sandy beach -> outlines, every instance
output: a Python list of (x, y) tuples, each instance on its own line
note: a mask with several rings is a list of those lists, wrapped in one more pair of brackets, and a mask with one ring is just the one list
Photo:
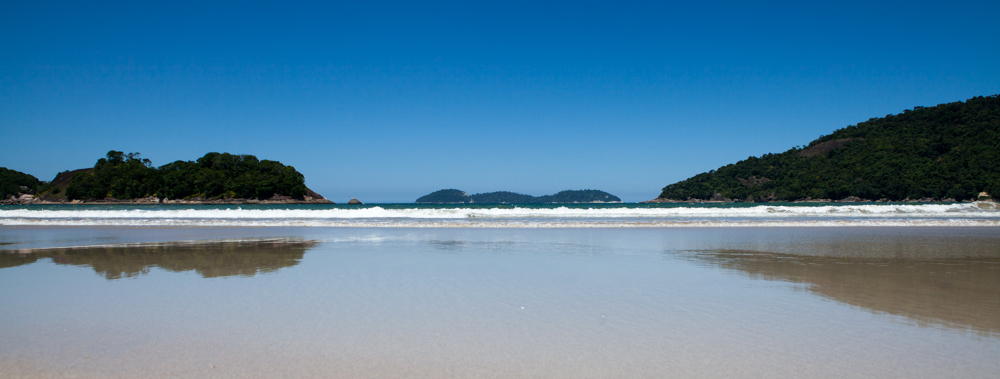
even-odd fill
[(995, 316), (1000, 308), (1000, 240), (993, 228), (807, 228), (527, 229), (263, 228), (96, 228), (0, 227), (4, 259), (0, 274), (0, 300), (11, 305), (0, 312), (0, 376), (14, 378), (69, 377), (483, 377), (954, 377), (994, 377), (1000, 370), (1000, 329)]

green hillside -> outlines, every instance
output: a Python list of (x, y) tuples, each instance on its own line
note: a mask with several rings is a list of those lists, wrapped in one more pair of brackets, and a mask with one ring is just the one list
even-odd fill
[(35, 177), (31, 175), (2, 167), (0, 167), (0, 200), (5, 199), (12, 196), (16, 196), (23, 193), (36, 194), (49, 188), (48, 184), (39, 180)]
[(876, 118), (837, 130), (810, 143), (804, 148), (796, 147), (782, 153), (752, 157), (664, 187), (658, 199), (663, 200), (715, 199), (725, 198), (743, 201), (818, 199), (844, 199), (852, 196), (869, 200), (940, 199), (968, 200), (977, 198), (982, 190), (994, 195), (1000, 192), (1000, 97), (995, 95), (929, 107), (917, 107), (899, 114)]

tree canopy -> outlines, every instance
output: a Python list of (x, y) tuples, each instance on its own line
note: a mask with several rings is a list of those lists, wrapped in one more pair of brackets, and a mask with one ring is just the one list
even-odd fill
[(710, 171), (664, 187), (659, 198), (682, 200), (695, 199), (707, 200), (717, 196), (746, 201), (816, 199), (840, 199), (852, 196), (864, 199), (880, 199), (897, 200), (927, 198), (964, 200), (975, 199), (982, 190), (994, 195), (1000, 192), (1000, 97), (993, 95), (930, 107), (917, 107), (899, 114), (876, 118), (837, 130), (812, 142), (807, 147), (796, 147), (782, 153), (754, 157)]
[(152, 196), (173, 199), (186, 199), (190, 198), (217, 199), (221, 198), (266, 199), (279, 195), (302, 199), (306, 192), (303, 175), (291, 167), (275, 161), (259, 160), (254, 155), (237, 155), (226, 153), (209, 153), (195, 161), (176, 161), (157, 168), (147, 159), (142, 159), (139, 153), (125, 153), (111, 150), (105, 157), (98, 160), (92, 171), (74, 175), (66, 191), (67, 198), (85, 200), (111, 198), (120, 199), (134, 199)]
[(0, 199), (5, 199), (11, 196), (15, 196), (24, 193), (36, 194), (47, 189), (48, 184), (31, 175), (2, 167), (0, 167)]

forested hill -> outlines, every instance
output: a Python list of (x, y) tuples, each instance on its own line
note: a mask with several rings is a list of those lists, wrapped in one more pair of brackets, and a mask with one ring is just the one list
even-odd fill
[(837, 130), (810, 143), (804, 148), (795, 147), (781, 154), (767, 154), (731, 164), (665, 187), (657, 200), (728, 199), (742, 201), (784, 201), (806, 199), (842, 199), (850, 197), (873, 200), (942, 199), (966, 200), (975, 199), (984, 191), (994, 196), (1000, 192), (1000, 97), (993, 95), (930, 107), (917, 107), (899, 114), (876, 118)]
[(125, 154), (119, 151), (111, 151), (103, 158), (99, 159), (92, 170), (83, 170), (73, 175), (65, 192), (67, 199), (98, 200), (107, 198), (120, 199), (134, 199), (148, 197), (172, 199), (269, 199), (275, 196), (302, 199), (312, 193), (304, 185), (304, 176), (293, 167), (269, 160), (260, 160), (252, 155), (235, 155), (227, 153), (209, 153), (195, 161), (176, 161), (157, 168), (147, 159), (141, 159), (138, 153)]
[(139, 153), (125, 153), (111, 150), (91, 168), (60, 172), (51, 182), (43, 182), (31, 175), (0, 167), (0, 204), (39, 204), (75, 201), (102, 203), (244, 203), (332, 203), (320, 195), (306, 188), (303, 175), (291, 167), (275, 161), (261, 160), (252, 155), (236, 155), (225, 153), (209, 153), (195, 161), (177, 161), (155, 168), (150, 160), (141, 158)]
[(456, 189), (444, 189), (418, 198), (415, 203), (464, 203), (497, 204), (503, 203), (514, 204), (545, 203), (578, 203), (601, 202), (621, 202), (620, 198), (603, 191), (595, 190), (572, 190), (562, 191), (554, 195), (536, 196), (527, 195), (506, 191), (501, 191), (470, 195)]
[(31, 175), (3, 167), (0, 167), (0, 199), (7, 199), (8, 197), (15, 196), (22, 194), (35, 194), (48, 189), (51, 186)]

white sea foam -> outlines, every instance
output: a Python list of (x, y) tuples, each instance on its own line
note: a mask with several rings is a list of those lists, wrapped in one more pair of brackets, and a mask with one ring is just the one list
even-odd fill
[(0, 210), (0, 225), (189, 226), (268, 226), (397, 227), (650, 227), (683, 226), (794, 226), (887, 225), (999, 225), (1000, 210), (986, 209), (975, 203), (955, 203), (951, 204), (917, 204), (911, 205), (889, 204), (803, 206), (792, 205), (718, 206), (577, 208), (573, 207), (539, 208), (423, 208), (390, 208), (376, 207), (347, 209), (341, 208), (317, 209), (218, 209), (214, 208), (150, 209), (67, 209), (23, 208)]
[(301, 221), (281, 220), (216, 220), (152, 219), (122, 220), (118, 219), (58, 220), (5, 219), (2, 225), (21, 226), (111, 226), (154, 227), (358, 227), (451, 228), (633, 228), (656, 227), (827, 227), (868, 226), (979, 226), (1000, 227), (1000, 220), (964, 219), (911, 219), (837, 220), (731, 220), (651, 221), (643, 222), (633, 221), (550, 221), (552, 222), (501, 220), (471, 222), (449, 221), (425, 221), (421, 222), (384, 220), (378, 221), (344, 220), (340, 221), (318, 220)]

